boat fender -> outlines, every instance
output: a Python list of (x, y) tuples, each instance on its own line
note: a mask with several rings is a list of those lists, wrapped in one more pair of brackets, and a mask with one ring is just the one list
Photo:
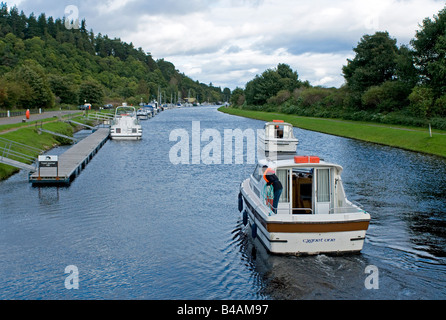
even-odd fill
[(243, 197), (241, 192), (239, 193), (238, 202), (238, 206), (239, 212), (242, 212), (243, 208)]
[(256, 239), (257, 235), (257, 225), (254, 223), (252, 226), (252, 238), (255, 239)]
[(245, 227), (248, 223), (248, 214), (246, 210), (243, 212), (243, 224)]

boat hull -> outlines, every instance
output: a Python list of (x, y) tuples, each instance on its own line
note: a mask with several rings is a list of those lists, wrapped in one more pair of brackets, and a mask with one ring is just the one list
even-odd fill
[(251, 231), (256, 228), (256, 236), (269, 252), (274, 254), (297, 255), (337, 254), (358, 253), (362, 251), (366, 234), (366, 230), (359, 230), (344, 232), (328, 232), (324, 233), (314, 232), (290, 233), (272, 233), (265, 230), (254, 218), (250, 213), (249, 226)]
[(140, 140), (142, 139), (142, 135), (131, 135), (133, 136), (125, 135), (112, 135), (109, 137), (113, 140), (127, 141), (130, 140)]
[(273, 152), (282, 153), (295, 154), (298, 144), (298, 140), (288, 139), (266, 139), (262, 137), (259, 137), (259, 144), (261, 149), (268, 153)]

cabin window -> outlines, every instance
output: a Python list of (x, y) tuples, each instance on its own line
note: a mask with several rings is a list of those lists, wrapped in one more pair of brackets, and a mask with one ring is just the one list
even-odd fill
[(330, 202), (330, 178), (329, 180), (330, 174), (330, 170), (328, 169), (318, 169), (317, 178), (317, 194), (318, 202)]
[(254, 171), (253, 176), (256, 181), (260, 181), (263, 176), (263, 171), (262, 166), (258, 165)]
[(289, 201), (289, 170), (277, 170), (277, 176), (282, 184), (283, 187), (283, 191), (279, 202), (282, 203), (288, 203)]
[(283, 127), (277, 126), (276, 129), (275, 133), (275, 137), (279, 139), (283, 139), (284, 137), (284, 132)]
[(116, 133), (121, 133), (121, 128), (116, 128)]

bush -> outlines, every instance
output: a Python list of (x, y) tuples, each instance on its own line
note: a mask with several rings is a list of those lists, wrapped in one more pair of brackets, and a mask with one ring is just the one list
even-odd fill
[(446, 95), (443, 95), (435, 101), (434, 107), (431, 114), (442, 117), (446, 117)]
[(389, 112), (393, 111), (400, 110), (406, 105), (408, 104), (407, 100), (410, 90), (407, 85), (402, 82), (398, 81), (388, 81), (379, 86), (374, 86), (370, 88), (363, 94), (362, 99), (362, 103), (364, 107), (368, 110), (374, 110), (378, 112)]
[(415, 87), (409, 97), (410, 104), (409, 109), (413, 116), (426, 118), (430, 115), (434, 100), (433, 90), (431, 88), (423, 87)]
[(431, 124), (433, 128), (441, 130), (446, 130), (446, 119), (444, 118), (434, 118), (431, 120)]
[(318, 87), (312, 87), (314, 88), (310, 88), (304, 89), (300, 94), (301, 99), (302, 97), (302, 105), (305, 107), (309, 107), (313, 105), (315, 105), (323, 101), (324, 98), (329, 97), (330, 93), (329, 89)]
[(287, 90), (280, 90), (275, 96), (268, 99), (268, 103), (271, 104), (278, 105), (282, 104), (291, 98), (291, 93)]

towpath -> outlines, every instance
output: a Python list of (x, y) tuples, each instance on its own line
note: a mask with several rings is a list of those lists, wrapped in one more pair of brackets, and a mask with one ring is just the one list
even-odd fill
[[(30, 119), (27, 121), (33, 121), (46, 119), (54, 117), (62, 116), (81, 112), (78, 110), (65, 110), (63, 111), (53, 111), (47, 112), (40, 114), (32, 114), (30, 115)], [(21, 123), (24, 118), (25, 120), (25, 116), (19, 116), (15, 117), (10, 117), (0, 118), (0, 125), (5, 125), (12, 124)]]

